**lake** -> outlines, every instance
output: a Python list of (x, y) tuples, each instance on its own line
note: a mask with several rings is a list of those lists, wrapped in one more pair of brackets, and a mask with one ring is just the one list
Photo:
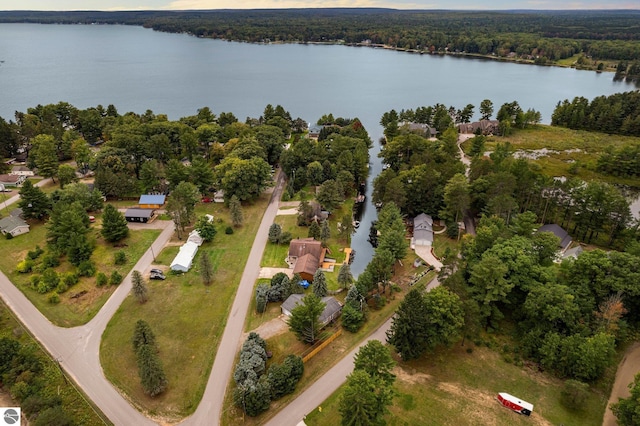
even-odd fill
[[(492, 99), (496, 112), (503, 103), (516, 100), (523, 109), (533, 108), (541, 112), (545, 123), (550, 122), (552, 110), (559, 101), (579, 96), (589, 98), (635, 89), (632, 85), (612, 81), (612, 74), (553, 67), (545, 67), (460, 58), (412, 54), (381, 49), (322, 45), (262, 45), (202, 39), (182, 34), (168, 34), (131, 26), (76, 25), (0, 24), (0, 116), (7, 120), (13, 119), (14, 113), (37, 105), (66, 101), (79, 108), (112, 104), (122, 113), (130, 111), (143, 114), (149, 108), (157, 114), (166, 114), (173, 120), (196, 113), (198, 108), (209, 106), (215, 113), (232, 112), (242, 121), (247, 117), (259, 117), (268, 103), (285, 107), (292, 115), (313, 122), (326, 113), (346, 117), (359, 117), (369, 132), (375, 146), (371, 152), (371, 177), (380, 172), (377, 141), (383, 133), (379, 121), (382, 114), (393, 108), (398, 110), (441, 103), (461, 108), (470, 103), (478, 107), (483, 99)], [(373, 251), (367, 240), (370, 221), (376, 218), (375, 210), (370, 203), (372, 185), (368, 185), (367, 204), (360, 227), (353, 237), (352, 247), (357, 251), (352, 270), (356, 276), (363, 270)]]

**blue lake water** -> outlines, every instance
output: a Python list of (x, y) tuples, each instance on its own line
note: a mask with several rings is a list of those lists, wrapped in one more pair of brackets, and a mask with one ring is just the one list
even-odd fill
[[(133, 26), (0, 24), (0, 116), (7, 120), (13, 119), (14, 113), (37, 105), (65, 101), (79, 108), (114, 104), (120, 113), (131, 111), (142, 113), (148, 109), (173, 119), (195, 114), (198, 108), (208, 105), (215, 113), (232, 112), (241, 120), (260, 116), (266, 104), (281, 104), (295, 117), (314, 122), (325, 113), (346, 117), (359, 117), (369, 132), (376, 145), (371, 152), (371, 173), (374, 177), (380, 170), (377, 142), (383, 132), (378, 122), (382, 114), (393, 108), (397, 110), (440, 103), (461, 108), (470, 103), (478, 107), (483, 98), (492, 100), (497, 111), (501, 104), (517, 100), (523, 109), (534, 108), (542, 113), (543, 122), (548, 123), (557, 102), (577, 96), (591, 98), (634, 89), (630, 84), (612, 81), (612, 74), (459, 58), (412, 54), (381, 49), (320, 45), (261, 45), (195, 38), (184, 34), (167, 34)], [(352, 270), (356, 275), (364, 269), (373, 250), (367, 242), (369, 222), (375, 218), (375, 209), (368, 203), (360, 227), (354, 236), (352, 246), (358, 252)]]

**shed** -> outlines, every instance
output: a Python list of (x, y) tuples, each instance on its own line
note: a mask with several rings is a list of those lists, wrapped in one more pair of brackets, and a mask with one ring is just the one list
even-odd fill
[(214, 197), (213, 201), (216, 203), (223, 203), (224, 201), (224, 190), (219, 190), (214, 193)]
[(562, 259), (566, 259), (570, 258), (577, 259), (578, 256), (584, 251), (581, 245), (576, 247), (572, 248), (565, 251), (562, 256)]
[(424, 213), (422, 213), (414, 218), (413, 231), (412, 246), (432, 246), (434, 238), (433, 229), (433, 220), (431, 216)]
[(546, 224), (539, 228), (537, 232), (552, 232), (555, 236), (559, 238), (559, 245), (558, 243), (559, 248), (562, 252), (566, 251), (570, 245), (572, 241), (572, 237), (560, 226), (556, 224)]
[(148, 194), (146, 195), (141, 195), (138, 204), (140, 209), (154, 209), (161, 208), (165, 204), (166, 196), (161, 194), (162, 195), (152, 195)]
[(152, 209), (132, 208), (125, 211), (125, 217), (127, 221), (132, 222), (138, 222), (147, 223), (153, 216), (156, 210)]
[(9, 216), (0, 220), (0, 232), (3, 234), (9, 234), (14, 237), (21, 234), (28, 233), (30, 230), (29, 225), (25, 221), (18, 217), (13, 216)]
[[(342, 306), (338, 300), (331, 296), (326, 296), (320, 300), (325, 303), (325, 307), (319, 318), (321, 325), (325, 326), (332, 321), (338, 318), (341, 314)], [(284, 315), (288, 317), (291, 315), (291, 311), (298, 305), (302, 303), (304, 295), (300, 294), (292, 294), (281, 304), (281, 310)]]
[(182, 245), (178, 253), (170, 265), (170, 269), (174, 271), (187, 272), (190, 268), (192, 264), (194, 258), (197, 253), (199, 245), (192, 241), (188, 241), (183, 245)]

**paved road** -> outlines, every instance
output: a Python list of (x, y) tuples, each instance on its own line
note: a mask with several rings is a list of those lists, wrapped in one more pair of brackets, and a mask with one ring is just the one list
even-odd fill
[(183, 421), (181, 425), (219, 425), (220, 421), (226, 388), (230, 379), (236, 355), (236, 350), (239, 346), (249, 305), (252, 299), (254, 285), (259, 275), (261, 259), (268, 239), (269, 228), (274, 221), (278, 210), (279, 202), (284, 186), (284, 174), (279, 172), (275, 189), (263, 217), (252, 247), (221, 339), (211, 373), (202, 400), (193, 415)]
[[(369, 340), (378, 340), (384, 343), (386, 342), (386, 332), (391, 326), (392, 319), (390, 317), (386, 322), (372, 333), (369, 337), (364, 340), (294, 400), (285, 407), (275, 416), (266, 423), (266, 426), (296, 426), (309, 413), (318, 407), (346, 381), (346, 377), (353, 371), (353, 363), (355, 355), (361, 346), (365, 345)], [(439, 283), (436, 276), (426, 287), (427, 291), (437, 287)]]
[[(131, 273), (126, 277), (95, 317), (88, 323), (80, 327), (63, 328), (52, 325), (31, 303), (21, 291), (11, 283), (5, 275), (0, 272), (0, 296), (22, 322), (40, 342), (107, 417), (116, 425), (150, 425), (155, 424), (131, 406), (104, 376), (99, 359), (100, 340), (108, 322), (131, 290)], [(158, 254), (173, 234), (173, 222), (166, 220), (166, 226), (151, 246)], [(151, 247), (141, 258), (132, 270), (146, 271), (153, 259)]]

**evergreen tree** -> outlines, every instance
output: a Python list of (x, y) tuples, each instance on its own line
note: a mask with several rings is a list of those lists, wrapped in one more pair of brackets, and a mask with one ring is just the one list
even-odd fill
[(321, 230), (320, 226), (319, 225), (316, 221), (313, 221), (309, 227), (308, 233), (308, 237), (312, 237), (316, 240), (320, 240)]
[(314, 275), (312, 288), (313, 292), (317, 297), (321, 298), (327, 296), (328, 292), (328, 287), (325, 275), (319, 268)]
[(368, 426), (385, 425), (384, 414), (388, 411), (387, 406), (391, 404), (394, 393), (393, 388), (387, 386), (379, 379), (374, 378), (370, 376), (363, 370), (355, 370), (347, 377), (347, 381), (339, 402), (339, 411), (342, 417), (341, 425), (346, 426)]
[(391, 386), (395, 380), (395, 376), (392, 371), (396, 364), (392, 357), (388, 348), (383, 345), (379, 340), (371, 340), (359, 349), (354, 358), (354, 370), (361, 370), (366, 372), (370, 377), (379, 379), (388, 386)]
[(148, 299), (148, 294), (147, 287), (142, 276), (140, 272), (136, 270), (134, 270), (131, 277), (132, 283), (132, 290), (131, 288), (132, 293), (138, 302), (141, 304), (145, 303)]
[(209, 252), (201, 252), (200, 257), (200, 274), (204, 285), (210, 285), (213, 281), (213, 275), (214, 273)]
[(40, 134), (35, 137), (32, 142), (34, 154), (35, 154), (35, 163), (38, 169), (38, 173), (45, 178), (52, 178), (55, 184), (55, 179), (58, 169), (59, 162), (56, 150), (56, 146), (54, 137), (50, 135)]
[(234, 194), (231, 198), (229, 205), (231, 220), (234, 227), (240, 227), (243, 223), (244, 219), (243, 214), (242, 207), (239, 199)]
[(141, 345), (137, 352), (137, 359), (139, 375), (144, 392), (149, 396), (153, 397), (161, 393), (166, 389), (168, 382), (156, 350), (155, 346), (147, 345)]
[(311, 293), (302, 298), (302, 303), (296, 306), (292, 311), (288, 321), (289, 328), (295, 333), (299, 340), (309, 343), (314, 343), (317, 339), (321, 326), (319, 319), (326, 305), (315, 294)]
[(327, 242), (331, 236), (331, 233), (329, 225), (328, 220), (326, 220), (322, 222), (320, 233), (320, 239), (325, 247), (327, 246)]
[(109, 242), (115, 242), (127, 237), (129, 232), (127, 221), (123, 214), (117, 210), (118, 209), (111, 204), (107, 204), (104, 209), (102, 220), (102, 224), (101, 235)]
[(45, 193), (38, 187), (34, 186), (31, 180), (26, 180), (22, 185), (22, 187), (19, 192), (20, 194), (20, 199), (18, 206), (22, 209), (24, 219), (41, 219), (48, 215), (51, 208), (51, 202)]
[(278, 243), (282, 233), (282, 229), (280, 225), (275, 223), (274, 223), (270, 226), (269, 231), (268, 238), (270, 242), (275, 244)]
[(354, 279), (352, 274), (350, 270), (350, 267), (348, 263), (343, 263), (340, 268), (338, 277), (337, 279), (340, 286), (344, 289), (346, 289), (353, 283)]
[(150, 345), (151, 347), (155, 347), (156, 343), (154, 334), (149, 325), (146, 321), (142, 320), (138, 320), (135, 325), (132, 341), (134, 351), (137, 352), (140, 347), (144, 345)]
[(400, 354), (401, 358), (405, 361), (418, 358), (427, 348), (427, 326), (428, 328), (427, 313), (425, 303), (421, 293), (416, 289), (412, 289), (401, 303), (392, 319), (392, 324), (390, 328), (387, 332), (387, 342), (395, 347)]

